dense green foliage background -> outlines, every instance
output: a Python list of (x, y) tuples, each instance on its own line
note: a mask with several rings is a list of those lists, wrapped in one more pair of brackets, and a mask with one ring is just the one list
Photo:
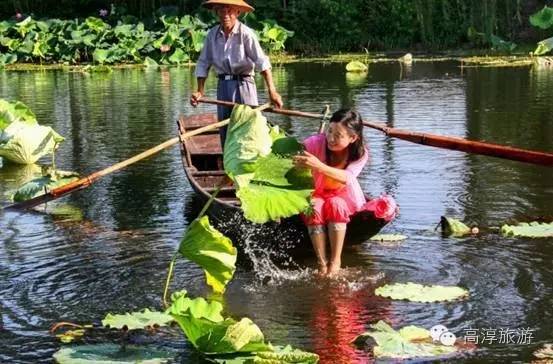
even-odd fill
[[(553, 6), (553, 0), (248, 0), (256, 8), (255, 17), (259, 19), (273, 19), (296, 34), (286, 44), (288, 50), (297, 53), (314, 53), (344, 51), (361, 51), (365, 48), (378, 50), (400, 48), (423, 49), (442, 49), (462, 46), (475, 47), (484, 45), (494, 35), (506, 40), (536, 42), (547, 35), (531, 28), (527, 17), (546, 5)], [(0, 16), (5, 19), (20, 12), (26, 15), (32, 13), (37, 17), (71, 18), (98, 15), (100, 9), (111, 9), (113, 4), (118, 11), (137, 16), (148, 25), (148, 19), (156, 19), (160, 9), (178, 14), (193, 14), (207, 20), (210, 16), (201, 6), (202, 0), (121, 0), (2, 0), (0, 4)], [(469, 29), (486, 35), (477, 39), (471, 38)]]

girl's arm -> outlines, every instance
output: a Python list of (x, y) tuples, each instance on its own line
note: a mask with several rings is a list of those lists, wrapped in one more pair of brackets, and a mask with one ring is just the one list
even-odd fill
[(355, 180), (362, 170), (369, 158), (367, 148), (360, 159), (350, 163), (345, 169), (335, 168), (325, 164), (312, 154), (306, 151), (302, 155), (294, 157), (294, 166), (311, 168), (343, 184), (349, 184), (354, 180)]
[(348, 174), (347, 170), (343, 169), (335, 168), (327, 165), (321, 161), (314, 155), (306, 151), (304, 151), (302, 155), (295, 156), (293, 160), (295, 166), (306, 168), (311, 168), (312, 170), (316, 170), (325, 175), (341, 183), (346, 184), (348, 180)]

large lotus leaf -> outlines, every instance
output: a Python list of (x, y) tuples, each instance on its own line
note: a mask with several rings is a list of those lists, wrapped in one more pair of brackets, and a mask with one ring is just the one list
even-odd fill
[[(407, 359), (421, 357), (432, 357), (452, 354), (458, 350), (455, 346), (436, 345), (431, 343), (431, 338), (428, 330), (414, 326), (405, 327), (398, 331), (395, 330), (384, 321), (380, 321), (371, 326), (372, 330), (362, 334), (354, 341), (363, 340), (368, 336), (372, 337), (375, 341), (374, 354), (377, 358), (384, 357), (398, 359)], [(429, 342), (419, 342), (422, 340), (428, 340)]]
[(369, 69), (368, 68), (364, 63), (357, 61), (350, 61), (346, 66), (346, 70), (349, 72), (365, 72)]
[[(228, 130), (224, 153), (224, 159), (225, 171), (234, 181), (238, 189), (237, 196), (241, 201), (245, 217), (251, 221), (261, 223), (295, 215), (307, 209), (309, 205), (308, 199), (312, 191), (312, 179), (308, 171), (299, 171), (294, 168), (291, 159), (275, 155), (270, 155), (273, 138), (277, 141), (283, 140), (279, 132), (270, 129), (266, 120), (259, 111), (244, 105), (234, 106)], [(257, 183), (250, 183), (253, 179)]]
[(290, 137), (282, 137), (280, 138), (274, 139), (272, 147), (272, 152), (278, 155), (288, 156), (292, 156), (301, 153), (305, 149), (303, 144), (299, 143), (296, 138)]
[(185, 294), (179, 294), (175, 299), (167, 311), (176, 320), (190, 342), (199, 350), (205, 353), (215, 354), (216, 353), (232, 353), (242, 351), (253, 351), (270, 350), (270, 346), (264, 343), (263, 335), (259, 328), (250, 320), (245, 318), (237, 322), (229, 318), (225, 319), (221, 316), (222, 306), (218, 301), (207, 301), (201, 297), (193, 299), (188, 298)]
[(532, 54), (537, 55), (542, 55), (547, 53), (553, 50), (553, 37), (545, 39), (539, 42), (538, 43), (537, 47)]
[(36, 124), (29, 124), (25, 122), (18, 121), (14, 121), (4, 129), (0, 137), (0, 156), (5, 158), (13, 162), (21, 164), (30, 164), (34, 163), (43, 156), (54, 151), (57, 146), (64, 138), (59, 135), (50, 127), (43, 126)]
[(310, 170), (305, 168), (300, 169), (293, 166), (292, 159), (278, 156), (272, 153), (267, 156), (259, 158), (256, 162), (254, 175), (252, 179), (254, 181), (267, 183), (274, 186), (290, 187), (294, 189), (313, 189), (313, 179)]
[(501, 233), (506, 236), (517, 236), (535, 238), (553, 237), (553, 223), (547, 223), (532, 222), (528, 223), (521, 223), (517, 225), (503, 225), (501, 228)]
[(165, 313), (156, 311), (151, 311), (147, 309), (141, 312), (137, 312), (121, 314), (114, 314), (108, 313), (102, 321), (102, 325), (108, 327), (118, 329), (128, 328), (128, 330), (143, 329), (150, 327), (158, 327), (165, 326), (173, 321), (173, 317)]
[(147, 364), (159, 364), (171, 362), (174, 358), (176, 354), (150, 346), (142, 346), (128, 345), (122, 346), (114, 344), (97, 344), (93, 345), (82, 345), (63, 348), (56, 352), (53, 357), (58, 364), (132, 364), (136, 363)]
[(209, 335), (205, 335), (198, 339), (197, 343), (200, 350), (207, 354), (217, 354), (243, 352), (253, 352), (271, 350), (270, 346), (264, 342), (264, 336), (259, 327), (248, 318), (243, 318), (237, 322), (229, 318), (213, 328)]
[(78, 174), (73, 172), (67, 172), (57, 171), (56, 174), (49, 174), (32, 180), (26, 183), (17, 190), (13, 197), (14, 202), (21, 202), (47, 193), (56, 188), (72, 182), (78, 179)]
[[(286, 135), (284, 131), (280, 129), (278, 125), (269, 125), (269, 133), (273, 142), (273, 148), (274, 146), (275, 141), (284, 138), (286, 138)], [(295, 141), (295, 137), (290, 139), (294, 139)]]
[(280, 187), (250, 183), (249, 185), (238, 190), (237, 195), (241, 200), (244, 216), (249, 220), (256, 223), (263, 223), (277, 220), (295, 215), (306, 210), (310, 207), (309, 200), (312, 190), (310, 189), (301, 189), (297, 190)]
[(543, 29), (547, 29), (553, 26), (553, 8), (547, 7), (549, 6), (544, 6), (544, 8), (532, 15), (531, 15), (529, 19), (531, 24), (536, 27)]
[(207, 284), (211, 286), (215, 292), (220, 293), (224, 292), (226, 284), (232, 279), (234, 273), (237, 254), (236, 248), (232, 245), (232, 241), (210, 225), (207, 215), (193, 221), (190, 225), (186, 233), (179, 246), (179, 252), (186, 258), (194, 262), (203, 268), (206, 276)]
[(225, 319), (221, 315), (223, 308), (222, 304), (217, 301), (208, 301), (201, 297), (193, 299), (186, 296), (186, 291), (180, 291), (175, 293), (171, 296), (172, 304), (166, 312), (172, 315), (188, 315), (197, 319), (205, 319), (214, 323), (221, 322)]
[(380, 287), (375, 290), (375, 294), (379, 296), (386, 297), (397, 300), (407, 300), (417, 302), (431, 302), (450, 301), (466, 297), (468, 296), (469, 292), (463, 288), (452, 286), (439, 286), (437, 285), (429, 286), (413, 283), (407, 283), (405, 284), (399, 283), (390, 284)]
[(190, 58), (189, 55), (179, 48), (178, 47), (168, 59), (172, 64), (181, 64), (185, 62), (189, 61)]
[(460, 237), (471, 233), (471, 229), (466, 225), (460, 221), (456, 219), (442, 216), (440, 222), (442, 230), (445, 234), (450, 235), (456, 237)]
[(268, 155), (271, 151), (272, 140), (266, 118), (261, 113), (259, 110), (255, 110), (245, 105), (238, 105), (233, 108), (227, 133), (224, 150), (224, 165), (225, 171), (232, 179), (236, 176), (247, 174), (252, 172), (257, 158)]
[(204, 336), (209, 336), (224, 320), (221, 315), (222, 307), (221, 303), (214, 301), (207, 302), (203, 297), (191, 299), (183, 295), (173, 300), (172, 305), (168, 308), (167, 312), (175, 319), (183, 331), (188, 340), (198, 349), (198, 340)]
[(18, 101), (14, 102), (9, 102), (0, 98), (0, 131), (4, 130), (8, 125), (15, 121), (26, 123), (32, 125), (37, 125), (36, 115), (23, 103)]

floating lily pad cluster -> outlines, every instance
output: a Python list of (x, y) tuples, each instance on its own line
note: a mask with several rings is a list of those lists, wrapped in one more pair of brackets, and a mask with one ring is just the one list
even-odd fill
[[(197, 17), (189, 15), (181, 17), (163, 15), (155, 20), (156, 28), (149, 29), (136, 18), (128, 16), (121, 17), (114, 25), (96, 17), (89, 17), (85, 19), (67, 20), (52, 19), (38, 20), (28, 17), (20, 21), (6, 20), (0, 22), (0, 67), (18, 62), (76, 63), (93, 62), (99, 64), (130, 63), (183, 64), (197, 58), (202, 48), (210, 24), (206, 24)], [(270, 51), (279, 51), (283, 49), (285, 41), (294, 34), (270, 20), (264, 20), (255, 25), (259, 30), (260, 44)]]

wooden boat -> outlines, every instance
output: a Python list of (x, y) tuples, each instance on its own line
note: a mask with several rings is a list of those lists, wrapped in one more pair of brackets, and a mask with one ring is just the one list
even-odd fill
[[(180, 141), (180, 146), (182, 161), (186, 175), (199, 200), (198, 203), (202, 205), (209, 199), (218, 186), (223, 185), (208, 211), (211, 222), (215, 227), (229, 237), (238, 246), (239, 252), (244, 249), (244, 243), (249, 246), (254, 245), (263, 249), (281, 248), (291, 255), (299, 255), (303, 252), (312, 252), (307, 230), (298, 215), (276, 222), (272, 222), (264, 224), (253, 224), (245, 219), (240, 208), (240, 201), (236, 196), (234, 186), (223, 170), (223, 160), (222, 151), (218, 129), (214, 131), (191, 137)], [(376, 218), (372, 212), (366, 211), (353, 215), (348, 225), (346, 244), (358, 244), (365, 241), (380, 231), (387, 221)], [(178, 122), (178, 128), (180, 134), (217, 122), (216, 114), (198, 114), (186, 117), (181, 116)]]

